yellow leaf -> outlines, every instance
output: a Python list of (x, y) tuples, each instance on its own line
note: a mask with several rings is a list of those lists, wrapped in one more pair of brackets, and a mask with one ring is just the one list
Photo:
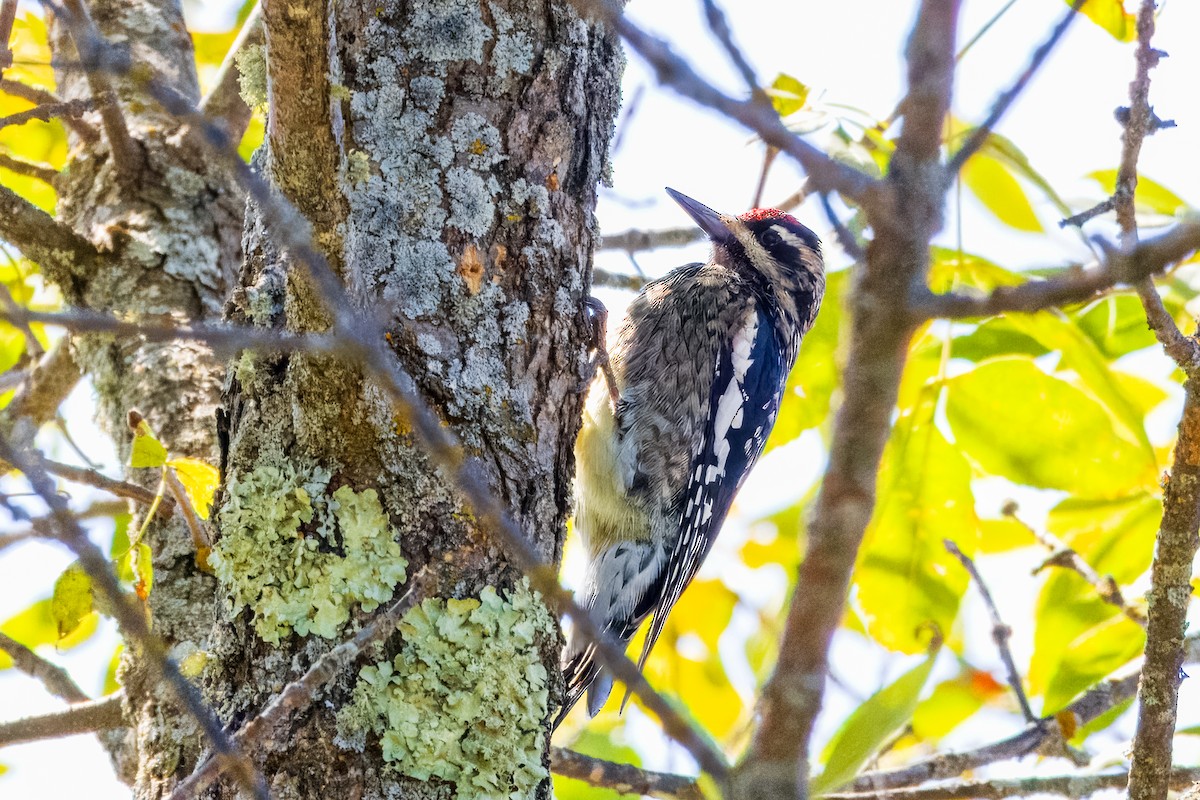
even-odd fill
[(143, 419), (138, 424), (135, 433), (132, 447), (130, 465), (135, 468), (141, 468), (162, 467), (167, 461), (167, 450), (155, 436), (147, 422)]
[[(1123, 0), (1091, 0), (1083, 5), (1081, 12), (1093, 22), (1103, 28), (1119, 41), (1126, 42), (1134, 41), (1136, 34), (1136, 16), (1125, 10)], [(1072, 5), (1071, 0), (1067, 0), (1067, 5)]]
[(59, 638), (63, 638), (79, 627), (84, 617), (94, 611), (94, 601), (91, 577), (77, 561), (66, 569), (56, 580), (50, 606), (51, 615), (56, 625)]
[(978, 153), (967, 160), (962, 172), (963, 181), (988, 209), (1003, 223), (1017, 230), (1040, 233), (1043, 229), (1022, 186), (1003, 163), (989, 155)]
[(208, 519), (219, 478), (218, 470), (205, 462), (188, 458), (178, 458), (169, 460), (166, 464), (173, 468), (185, 490), (189, 500), (198, 515), (203, 519)]

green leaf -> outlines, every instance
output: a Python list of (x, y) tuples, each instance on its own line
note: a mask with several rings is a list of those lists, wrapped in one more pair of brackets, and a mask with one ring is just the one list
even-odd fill
[(188, 458), (178, 458), (169, 460), (166, 464), (174, 469), (196, 513), (203, 519), (208, 519), (214, 495), (219, 482), (219, 474), (216, 468), (202, 461)]
[(1157, 477), (1154, 464), (1141, 448), (1114, 433), (1112, 417), (1088, 395), (1068, 383), (1045, 374), (1027, 359), (1007, 358), (984, 363), (948, 382), (946, 413), (958, 445), (987, 472), (1029, 486), (1063, 490), (1087, 497), (1117, 496), (1154, 483)]
[(143, 419), (138, 424), (133, 439), (130, 463), (132, 468), (152, 468), (161, 467), (167, 462), (167, 450), (155, 436), (147, 422)]
[(969, 465), (955, 447), (950, 445), (932, 420), (932, 393), (929, 407), (909, 412), (902, 417), (884, 455), (878, 483), (879, 494), (854, 575), (854, 597), (870, 636), (886, 648), (912, 654), (927, 649), (930, 623), (943, 633), (951, 629), (968, 582), (968, 575), (945, 549), (942, 541), (949, 536), (968, 554), (974, 553), (979, 534)]
[[(1067, 498), (1052, 510), (1047, 519), (1046, 529), (1073, 549), (1102, 576), (1109, 575), (1120, 585), (1125, 586), (1137, 579), (1149, 568), (1155, 535), (1161, 514), (1161, 501), (1151, 494), (1143, 492), (1126, 497), (1110, 499)], [(1054, 691), (1061, 698), (1073, 667), (1068, 667), (1062, 678), (1058, 678), (1064, 662), (1069, 659), (1072, 644), (1103, 623), (1117, 616), (1117, 610), (1100, 599), (1093, 587), (1071, 570), (1055, 569), (1047, 578), (1039, 594), (1035, 608), (1034, 648), (1028, 673), (1031, 692), (1046, 696), (1055, 680), (1061, 681)], [(1059, 708), (1043, 705), (1048, 713)]]
[(1024, 152), (1009, 139), (993, 131), (987, 138), (981, 150), (1009, 168), (1013, 172), (1038, 188), (1063, 216), (1069, 216), (1073, 213), (1071, 208), (1039, 171), (1033, 168)]
[[(1091, 0), (1084, 4), (1080, 11), (1093, 22), (1101, 27), (1119, 41), (1130, 42), (1136, 38), (1136, 16), (1126, 11), (1122, 0)], [(1067, 5), (1074, 5), (1070, 0), (1066, 0)]]
[(1145, 643), (1145, 630), (1124, 616), (1114, 616), (1089, 630), (1070, 643), (1056, 673), (1047, 685), (1043, 705), (1044, 712), (1052, 713), (1064, 707), (1080, 693), (1142, 654)]
[(53, 594), (50, 603), (50, 613), (57, 627), (58, 638), (63, 638), (77, 629), (85, 617), (95, 610), (92, 579), (79, 562), (75, 562), (60, 574), (55, 583)]
[(1110, 294), (1093, 302), (1072, 315), (1080, 330), (1089, 337), (1103, 355), (1111, 360), (1157, 344), (1153, 332), (1149, 329), (1141, 302), (1134, 294), (1126, 292), (1117, 294)]
[(826, 768), (812, 781), (811, 794), (818, 795), (836, 789), (853, 779), (863, 765), (877, 752), (881, 745), (912, 720), (920, 694), (931, 672), (936, 656), (936, 651), (926, 656), (922, 662), (870, 697), (850, 715), (826, 747), (822, 757)]
[(792, 76), (781, 72), (766, 91), (771, 98), (773, 106), (781, 117), (785, 117), (802, 109), (806, 105), (810, 90), (808, 86)]
[(966, 359), (976, 363), (1002, 356), (1021, 355), (1035, 357), (1043, 355), (1048, 352), (1047, 348), (1039, 343), (1032, 337), (1016, 329), (1007, 318), (995, 318), (983, 321), (973, 330), (954, 337), (951, 344), (951, 357)]
[(1129, 401), (1104, 356), (1087, 336), (1058, 311), (1048, 311), (1030, 315), (1011, 315), (1010, 320), (1015, 328), (1031, 336), (1048, 348), (1062, 352), (1065, 364), (1076, 372), (1086, 387), (1109, 413), (1126, 438), (1141, 447), (1149, 469), (1157, 471), (1154, 449), (1145, 431), (1144, 414)]
[(967, 160), (963, 167), (962, 178), (964, 182), (978, 198), (1000, 221), (1017, 230), (1031, 232), (1040, 232), (1044, 230), (1022, 186), (1002, 162), (980, 151)]
[[(1138, 213), (1151, 213), (1173, 217), (1190, 206), (1187, 202), (1161, 184), (1139, 174), (1135, 191), (1135, 208)], [(1106, 193), (1111, 195), (1115, 190), (1118, 170), (1098, 170), (1090, 173), (1086, 176), (1099, 183)]]

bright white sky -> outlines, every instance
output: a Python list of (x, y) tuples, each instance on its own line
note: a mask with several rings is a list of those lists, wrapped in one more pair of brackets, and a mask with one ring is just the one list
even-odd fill
[[(761, 149), (743, 129), (656, 87), (645, 66), (632, 57), (624, 79), (626, 100), (645, 87), (635, 114), (624, 125), (621, 147), (615, 158), (615, 188), (603, 194), (598, 215), (604, 232), (679, 226), (687, 219), (661, 190), (670, 185), (717, 209), (737, 213), (749, 207), (761, 166)], [(853, 105), (876, 117), (886, 117), (903, 93), (903, 44), (913, 19), (915, 3), (877, 0), (773, 2), (742, 0), (724, 3), (736, 38), (764, 83), (783, 70), (811, 85), (823, 102)], [(1022, 147), (1032, 163), (1070, 201), (1078, 198), (1081, 208), (1102, 197), (1096, 184), (1083, 178), (1089, 172), (1117, 167), (1120, 132), (1111, 112), (1127, 102), (1133, 51), (1081, 17), (998, 129)], [(1180, 124), (1147, 140), (1141, 160), (1142, 171), (1195, 205), (1200, 202), (1200, 160), (1194, 155), (1200, 108), (1196, 100), (1200, 55), (1194, 35), (1200, 30), (1200, 4), (1172, 0), (1163, 5), (1155, 45), (1171, 54), (1154, 73), (1151, 100), (1160, 115)], [(130, 792), (115, 780), (106, 756), (90, 736), (3, 749), (0, 762), (11, 769), (0, 781), (0, 795), (6, 798), (87, 797), (97, 800), (125, 800)], [(959, 65), (954, 113), (970, 122), (979, 120), (1067, 7), (1061, 0), (1020, 0)], [(1000, 226), (965, 191), (962, 226), (964, 248), (1008, 266), (1052, 265), (1089, 260), (1089, 254), (1074, 234), (1027, 235)], [(701, 72), (734, 93), (741, 84), (708, 33), (697, 0), (635, 0), (628, 9), (637, 22), (670, 40)], [(43, 595), (70, 559), (62, 550), (41, 544), (9, 548), (0, 560), (0, 620), (8, 617)], [(743, 492), (742, 509), (750, 515), (801, 495), (819, 473), (819, 465), (802, 456), (817, 449), (802, 444), (789, 456), (789, 470), (760, 469)], [(102, 635), (71, 653), (43, 653), (68, 667), (85, 690), (98, 693), (114, 641), (111, 623), (103, 622)], [(11, 670), (0, 673), (1, 718), (10, 719), (60, 707), (33, 681)], [(72, 433), (114, 474), (118, 471), (87, 418), (87, 395), (77, 391), (69, 416)], [(640, 255), (639, 264), (651, 277), (687, 261), (704, 259), (703, 246)], [(1003, 4), (1003, 0), (965, 0), (960, 40), (967, 41)], [(781, 158), (773, 171), (765, 197), (767, 205), (791, 194), (802, 181), (798, 170)], [(997, 592), (1011, 619), (1028, 618), (1029, 595)], [(809, 202), (796, 215), (833, 243), (820, 209)], [(197, 7), (191, 18), (215, 29), (226, 12)], [(1030, 193), (1047, 230), (1056, 229), (1055, 210)], [(629, 270), (625, 255), (607, 253), (597, 263), (611, 270)], [(638, 741), (656, 741), (649, 724), (631, 712)], [(1018, 629), (1015, 645), (1018, 664), (1027, 661), (1029, 641)], [(1200, 722), (1200, 696), (1186, 683), (1193, 723)], [(601, 294), (616, 316), (624, 301), (609, 291)], [(663, 755), (647, 766), (684, 766)], [(838, 266), (846, 261), (831, 243), (829, 262)], [(954, 233), (954, 207), (948, 209), (946, 238)], [(1016, 571), (1029, 565), (1019, 560), (1000, 568)], [(818, 131), (811, 140), (824, 145), (826, 133)], [(1095, 231), (1112, 230), (1094, 222)]]

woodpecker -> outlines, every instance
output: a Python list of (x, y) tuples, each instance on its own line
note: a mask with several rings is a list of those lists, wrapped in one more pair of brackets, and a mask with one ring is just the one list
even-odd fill
[[(712, 547), (735, 496), (760, 454), (773, 426), (801, 341), (814, 322), (825, 288), (820, 238), (790, 215), (775, 209), (755, 209), (738, 216), (723, 215), (668, 187), (667, 192), (712, 240), (709, 262), (687, 264), (646, 285), (630, 305), (604, 375), (593, 383), (576, 446), (575, 529), (580, 533), (589, 559), (585, 580), (577, 596), (600, 628), (626, 644), (646, 618), (653, 618), (637, 665), (641, 670), (672, 609)], [(594, 645), (574, 634), (563, 654), (562, 665), (567, 695), (556, 726), (586, 691), (590, 716), (596, 715), (612, 691), (612, 677), (595, 660)]]

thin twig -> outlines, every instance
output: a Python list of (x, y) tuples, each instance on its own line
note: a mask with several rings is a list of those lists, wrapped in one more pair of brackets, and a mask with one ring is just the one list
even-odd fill
[(967, 140), (951, 158), (946, 166), (951, 175), (958, 173), (969, 158), (982, 147), (1003, 115), (1025, 88), (1057, 44), (1077, 15), (1079, 10), (1087, 0), (1074, 0), (1072, 6), (1055, 27), (1048, 38), (1034, 53), (1027, 67), (1009, 89), (1000, 95), (982, 124), (978, 126)]
[(51, 114), (45, 117), (32, 117), (46, 121), (52, 118), (59, 118), (87, 143), (93, 143), (99, 140), (99, 132), (80, 118), (84, 114), (93, 109), (95, 104), (91, 98), (65, 102), (60, 98), (49, 92), (11, 79), (0, 79), (0, 91), (25, 100), (38, 106), (66, 109), (65, 112)]
[(96, 732), (123, 726), (122, 698), (119, 692), (103, 698), (77, 703), (60, 710), (40, 715), (0, 723), (0, 746), (10, 745), (52, 738), (56, 739), (71, 735)]
[(70, 336), (64, 336), (32, 368), (25, 379), (17, 388), (10, 402), (0, 414), (0, 431), (19, 419), (28, 418), (35, 429), (54, 418), (58, 408), (78, 383), (81, 377), (80, 369), (73, 354)]
[(0, 154), (0, 167), (22, 175), (38, 179), (50, 184), (58, 174), (57, 170), (42, 164), (33, 163), (4, 154)]
[[(340, 675), (371, 645), (390, 636), (405, 613), (426, 598), (437, 595), (438, 578), (436, 564), (427, 564), (411, 579), (404, 594), (379, 611), (353, 638), (338, 645), (317, 659), (301, 677), (290, 683), (266, 705), (258, 715), (244, 724), (233, 736), (234, 744), (248, 752), (260, 753), (269, 746), (268, 737), (291, 716), (310, 707), (318, 698), (323, 687)], [(229, 766), (226, 759), (211, 755), (187, 778), (176, 787), (168, 800), (187, 800), (200, 794)], [(449, 554), (445, 560), (451, 564), (455, 554)]]
[(694, 777), (650, 771), (628, 764), (615, 763), (558, 747), (550, 747), (550, 769), (558, 775), (582, 781), (592, 786), (606, 788), (619, 793), (682, 800), (703, 800), (704, 796)]
[(696, 226), (688, 226), (650, 231), (638, 230), (631, 230), (616, 234), (603, 235), (598, 250), (619, 250), (629, 253), (633, 253), (653, 250), (663, 247), (681, 247), (703, 240), (705, 236), (704, 232)]
[(0, 128), (16, 125), (21, 125), (33, 120), (46, 122), (56, 118), (62, 118), (67, 119), (79, 116), (94, 108), (95, 102), (90, 100), (74, 100), (57, 103), (49, 103), (9, 115), (0, 118)]
[[(15, 325), (25, 338), (25, 350), (32, 358), (39, 358), (44, 354), (44, 350), (33, 331), (31, 326), (26, 322)], [(6, 285), (0, 282), (0, 308), (15, 309), (20, 307)]]
[(702, 0), (708, 27), (722, 47), (730, 61), (739, 73), (754, 99), (759, 102), (769, 102), (760, 85), (754, 70), (741, 50), (733, 40), (733, 35), (726, 16), (714, 0)]
[[(942, 753), (906, 766), (866, 773), (859, 776), (848, 788), (855, 792), (873, 792), (918, 785), (929, 781), (953, 778), (988, 764), (1019, 758), (1039, 750), (1046, 742), (1061, 736), (1058, 719), (1069, 714), (1074, 720), (1076, 729), (1093, 721), (1112, 709), (1135, 698), (1141, 671), (1135, 670), (1120, 677), (1108, 679), (1093, 687), (1056, 715), (1028, 726), (1016, 734), (968, 751)], [(1200, 635), (1186, 638), (1187, 651), (1185, 661), (1189, 663), (1200, 661)]]
[(819, 196), (824, 212), (834, 231), (839, 244), (855, 263), (860, 263), (865, 259), (866, 253), (859, 245), (852, 232), (848, 229), (835, 212), (828, 194), (822, 192)]
[[(211, 550), (212, 542), (188, 496), (183, 485), (172, 467), (166, 466), (163, 473), (165, 484), (175, 501), (176, 506), (180, 509), (192, 537), (194, 547), (198, 556)], [(159, 507), (161, 509), (167, 499), (163, 497)]]
[(13, 55), (10, 46), (10, 41), (18, 5), (17, 0), (3, 0), (0, 10), (0, 78), (2, 78), (3, 71), (13, 64)]
[(57, 527), (59, 540), (71, 548), (92, 580), (94, 589), (104, 598), (127, 641), (137, 644), (145, 655), (143, 662), (169, 685), (182, 705), (198, 724), (220, 757), (234, 762), (239, 780), (258, 800), (267, 800), (268, 795), (265, 782), (252, 763), (233, 746), (219, 721), (168, 655), (165, 644), (149, 627), (144, 611), (136, 601), (122, 589), (108, 558), (88, 537), (78, 519), (70, 510), (64, 498), (57, 493), (52, 479), (41, 465), (42, 458), (15, 450), (7, 439), (0, 438), (0, 457), (22, 472), (33, 489), (48, 507)]
[(1144, 628), (1146, 624), (1145, 614), (1126, 601), (1117, 582), (1110, 574), (1102, 576), (1075, 550), (1050, 532), (1037, 529), (1022, 520), (1013, 509), (1006, 509), (1006, 515), (1029, 532), (1033, 538), (1050, 551), (1050, 555), (1040, 564), (1031, 571), (1034, 576), (1051, 567), (1057, 567), (1072, 570), (1090, 584), (1103, 601), (1117, 608), (1130, 620)]
[(986, 295), (970, 295), (959, 293), (929, 294), (912, 302), (912, 311), (917, 319), (985, 317), (1008, 312), (1034, 312), (1049, 308), (1083, 302), (1097, 294), (1121, 284), (1132, 284), (1163, 271), (1200, 249), (1200, 222), (1182, 222), (1156, 238), (1143, 240), (1130, 250), (1108, 249), (1102, 264), (1085, 267), (1066, 268), (1043, 280), (1031, 280), (1016, 286), (998, 288)]
[(241, 30), (231, 46), (218, 71), (213, 88), (200, 102), (199, 110), (213, 119), (223, 123), (232, 139), (240, 139), (244, 134), (254, 112), (241, 96), (239, 73), (236, 57), (246, 47), (262, 45), (264, 38), (261, 4), (256, 4), (244, 23)]
[(41, 682), (48, 692), (70, 703), (80, 703), (90, 699), (74, 681), (66, 670), (41, 657), (28, 647), (0, 632), (0, 649), (12, 659), (13, 666)]
[[(1057, 794), (1076, 800), (1106, 789), (1124, 788), (1128, 779), (1128, 772), (1118, 773), (1084, 774), (1039, 777), (1035, 776), (1012, 779), (993, 778), (955, 781), (920, 787), (905, 787), (875, 791), (838, 792), (822, 795), (823, 800), (958, 800), (962, 798), (975, 798), (981, 800), (997, 800), (1043, 794)], [(1171, 770), (1169, 781), (1171, 790), (1181, 790), (1200, 780), (1200, 767), (1177, 767)]]
[(1013, 630), (1004, 623), (989, 589), (973, 560), (962, 552), (952, 540), (946, 539), (942, 542), (947, 551), (957, 558), (973, 579), (984, 601), (992, 621), (992, 636), (1006, 669), (1008, 682), (1016, 697), (1026, 722), (1036, 722), (1037, 718), (1030, 705), (1008, 643)]
[(93, 97), (98, 104), (102, 123), (119, 180), (134, 180), (143, 168), (140, 153), (129, 132), (117, 94), (111, 83), (105, 60), (107, 44), (101, 37), (83, 0), (63, 0), (64, 5), (59, 9), (81, 62)]
[[(155, 492), (137, 484), (109, 477), (93, 469), (80, 467), (42, 458), (40, 466), (48, 472), (70, 481), (90, 486), (120, 497), (132, 500), (142, 505), (148, 506), (154, 502)], [(158, 512), (161, 517), (168, 518), (174, 512), (175, 504), (170, 498), (164, 498)]]
[(69, 227), (55, 219), (5, 186), (0, 186), (0, 237), (17, 246), (26, 257), (42, 266), (56, 280), (69, 281), (71, 275), (97, 268), (102, 259), (100, 254), (92, 244)]
[(763, 163), (751, 206), (753, 208), (757, 208), (761, 206), (762, 200), (770, 170), (776, 159), (779, 152), (778, 148), (768, 145), (765, 146)]
[(784, 125), (771, 105), (753, 100), (743, 101), (729, 97), (701, 78), (688, 63), (675, 54), (667, 43), (646, 33), (628, 20), (619, 4), (613, 0), (575, 0), (578, 6), (595, 14), (614, 29), (653, 70), (660, 82), (701, 105), (717, 111), (749, 128), (768, 144), (776, 146), (799, 162), (814, 182), (814, 186), (822, 192), (836, 191), (862, 205), (875, 205), (871, 198), (879, 183), (875, 179), (831, 158), (823, 152), (795, 135)]
[(1087, 222), (1096, 217), (1101, 215), (1114, 208), (1114, 198), (1110, 196), (1096, 205), (1082, 212), (1060, 220), (1058, 224), (1060, 228), (1065, 228), (1069, 226), (1080, 227)]

